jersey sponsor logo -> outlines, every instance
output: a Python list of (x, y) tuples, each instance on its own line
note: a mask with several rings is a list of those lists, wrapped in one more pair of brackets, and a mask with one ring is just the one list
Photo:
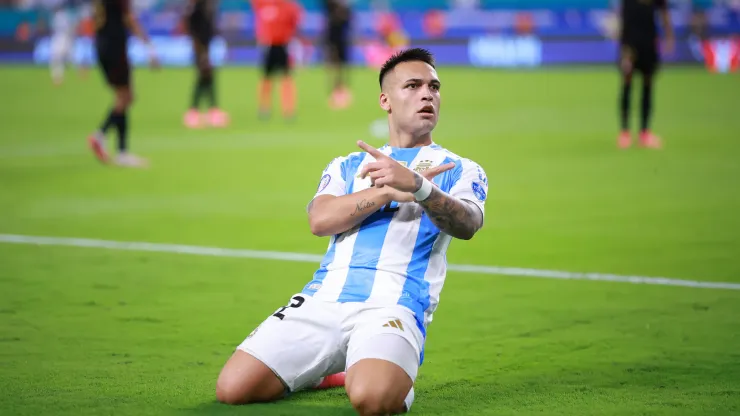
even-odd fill
[(317, 193), (323, 191), (329, 184), (331, 180), (331, 176), (328, 174), (324, 174), (321, 179), (319, 185), (317, 189)]
[(486, 193), (485, 189), (481, 184), (477, 182), (473, 182), (472, 184), (472, 188), (473, 192), (477, 198), (481, 201), (485, 201), (487, 196)]
[(312, 290), (316, 291), (320, 289), (322, 286), (322, 284), (320, 283), (314, 283), (310, 285), (309, 284), (308, 290)]

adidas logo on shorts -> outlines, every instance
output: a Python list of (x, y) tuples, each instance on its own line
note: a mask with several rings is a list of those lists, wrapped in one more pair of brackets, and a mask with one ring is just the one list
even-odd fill
[(389, 322), (383, 325), (383, 327), (391, 327), (399, 329), (402, 331), (404, 331), (403, 325), (399, 318)]

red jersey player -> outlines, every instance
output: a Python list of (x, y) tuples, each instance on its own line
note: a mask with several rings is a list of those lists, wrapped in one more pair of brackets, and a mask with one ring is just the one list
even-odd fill
[(296, 98), (296, 88), (291, 75), (292, 66), (288, 54), (288, 45), (297, 32), (302, 14), (300, 6), (294, 0), (251, 0), (254, 12), (257, 43), (264, 48), (263, 63), (263, 74), (259, 89), (259, 114), (261, 118), (269, 117), (271, 110), (271, 79), (278, 73), (282, 75), (281, 86), (281, 104), (283, 116), (287, 118), (292, 118), (295, 112)]

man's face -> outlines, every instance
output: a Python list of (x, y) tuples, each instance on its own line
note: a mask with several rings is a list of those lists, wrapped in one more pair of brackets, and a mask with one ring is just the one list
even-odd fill
[(382, 92), (380, 98), (380, 104), (382, 108), (390, 113), (390, 127), (409, 133), (415, 137), (430, 133), (436, 125), (438, 120), (440, 107), (440, 83), (435, 68), (421, 61), (412, 61), (398, 64), (393, 70), (388, 73), (384, 79)]

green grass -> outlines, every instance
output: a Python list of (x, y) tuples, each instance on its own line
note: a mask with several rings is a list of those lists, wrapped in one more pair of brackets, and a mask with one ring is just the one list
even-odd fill
[[(457, 153), (474, 159), (486, 169), (490, 183), (486, 225), (473, 241), (452, 243), (449, 262), (659, 276), (697, 280), (740, 282), (740, 120), (736, 110), (740, 87), (736, 76), (710, 75), (697, 68), (666, 68), (657, 84), (654, 128), (667, 142), (664, 151), (615, 149), (618, 79), (612, 68), (516, 72), (441, 67), (439, 74), (444, 83), (442, 117), (434, 140)], [(103, 118), (111, 100), (97, 72), (84, 82), (72, 74), (61, 88), (51, 88), (45, 68), (0, 68), (0, 115), (0, 233), (156, 242), (313, 253), (322, 253), (328, 241), (310, 235), (304, 211), (326, 164), (336, 156), (355, 151), (355, 141), (362, 138), (380, 147), (383, 141), (369, 137), (369, 124), (379, 118), (375, 73), (362, 70), (352, 74), (356, 106), (338, 114), (325, 108), (326, 80), (319, 69), (299, 71), (299, 117), (294, 123), (257, 121), (254, 100), (257, 71), (233, 68), (223, 71), (218, 81), (221, 101), (234, 120), (226, 130), (189, 131), (180, 126), (194, 74), (188, 70), (136, 71), (137, 102), (130, 117), (132, 149), (152, 159), (152, 167), (138, 171), (101, 167), (86, 150), (85, 137)], [(58, 247), (0, 245), (0, 414), (353, 414), (343, 390), (300, 394), (278, 404), (232, 408), (214, 403), (214, 380), (227, 357), (251, 330), (309, 280), (314, 264)], [(469, 415), (478, 414), (730, 414), (740, 412), (740, 291), (518, 278), (450, 272), (426, 345), (426, 360), (417, 383), (413, 414)], [(634, 89), (635, 108), (639, 107), (639, 88)]]

